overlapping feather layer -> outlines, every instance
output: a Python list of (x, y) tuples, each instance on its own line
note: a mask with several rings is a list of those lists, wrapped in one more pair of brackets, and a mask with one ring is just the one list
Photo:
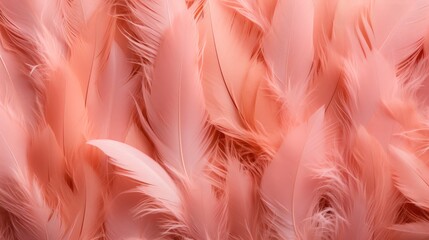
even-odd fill
[(314, 240), (337, 239), (429, 239), (429, 0), (53, 0), (0, 0), (0, 239), (11, 240), (167, 239), (224, 240), (303, 239)]

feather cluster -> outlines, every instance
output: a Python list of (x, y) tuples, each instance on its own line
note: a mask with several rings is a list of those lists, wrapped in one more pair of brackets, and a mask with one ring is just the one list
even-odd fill
[(171, 239), (220, 240), (298, 239), (302, 240), (355, 239), (429, 239), (429, 0), (65, 0), (0, 0), (0, 239), (9, 240)]

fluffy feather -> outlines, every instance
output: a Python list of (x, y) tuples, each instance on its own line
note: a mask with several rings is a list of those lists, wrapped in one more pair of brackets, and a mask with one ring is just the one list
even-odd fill
[(159, 46), (163, 38), (165, 31), (170, 28), (175, 18), (182, 13), (186, 8), (185, 1), (174, 1), (166, 0), (158, 1), (152, 0), (148, 1), (140, 0), (122, 0), (123, 4), (126, 6), (129, 13), (125, 18), (132, 32), (128, 32), (128, 39), (133, 50), (140, 59), (141, 63), (144, 67), (143, 71), (150, 81), (151, 76), (152, 66), (156, 58)]
[(262, 193), (265, 200), (269, 205), (272, 211), (277, 214), (273, 217), (278, 225), (274, 225), (275, 229), (282, 238), (302, 238), (306, 231), (304, 227), (306, 219), (310, 216), (310, 207), (315, 195), (313, 190), (317, 187), (317, 183), (312, 176), (311, 166), (318, 159), (326, 157), (325, 146), (324, 142), (323, 109), (319, 109), (308, 121), (308, 123), (304, 123), (291, 130), (286, 136), (281, 148), (271, 163), (264, 172), (261, 188)]
[(2, 152), (0, 165), (2, 169), (0, 172), (1, 183), (0, 190), (0, 231), (6, 239), (23, 239), (46, 238), (66, 238), (65, 232), (61, 227), (61, 220), (56, 216), (50, 217), (50, 214), (57, 215), (57, 213), (46, 204), (38, 184), (30, 174), (26, 159), (27, 139), (25, 126), (16, 121), (13, 116), (13, 110), (7, 110), (3, 104), (0, 108), (0, 120), (1, 124), (0, 135), (1, 139), (0, 146)]
[(88, 142), (88, 144), (95, 146), (107, 154), (113, 161), (111, 162), (122, 169), (120, 174), (148, 185), (140, 187), (144, 193), (158, 200), (164, 204), (164, 206), (172, 212), (178, 214), (180, 212), (179, 208), (181, 200), (176, 186), (174, 182), (165, 170), (149, 157), (134, 148), (122, 143), (111, 140), (93, 140)]
[(429, 136), (427, 99), (429, 3), (425, 0), (108, 0), (22, 0), (18, 4), (11, 0), (0, 0), (0, 239), (7, 239), (321, 239), (426, 239), (429, 219), (428, 182)]
[(223, 3), (227, 6), (233, 9), (234, 9), (244, 17), (248, 19), (255, 24), (264, 31), (266, 31), (268, 23), (267, 19), (266, 18), (262, 13), (260, 7), (257, 2), (251, 1), (250, 2), (245, 0), (223, 0)]
[[(258, 91), (258, 87), (265, 76), (266, 70), (257, 59), (260, 49), (260, 38), (261, 30), (251, 22), (248, 18), (238, 15), (235, 10), (227, 7), (218, 0), (211, 0), (206, 3), (204, 11), (208, 16), (201, 21), (199, 27), (202, 29), (201, 34), (204, 49), (202, 70), (203, 75), (204, 91), (207, 101), (207, 109), (210, 115), (210, 120), (215, 124), (227, 130), (226, 133), (236, 134), (248, 129), (255, 129), (254, 116), (249, 113), (253, 108), (252, 104), (255, 100)], [(240, 65), (235, 65), (234, 62), (240, 62)]]
[(399, 190), (410, 200), (415, 204), (423, 208), (428, 209), (428, 197), (427, 195), (428, 179), (427, 171), (429, 170), (427, 166), (419, 159), (407, 152), (391, 145), (390, 150), (392, 157), (392, 165), (393, 173), (395, 177), (395, 181)]
[[(150, 92), (144, 92), (144, 97), (147, 108), (147, 124), (144, 120), (143, 124), (153, 141), (160, 159), (176, 174), (188, 181), (201, 174), (209, 157), (208, 152), (211, 142), (209, 129), (200, 79), (199, 68), (198, 47), (195, 23), (188, 13), (175, 18), (171, 28), (166, 32), (155, 61), (153, 75), (153, 84)], [(164, 70), (170, 68), (168, 72)]]
[(280, 0), (276, 7), (271, 25), (267, 34), (265, 34), (263, 41), (263, 53), (268, 65), (272, 70), (274, 80), (277, 86), (285, 97), (286, 106), (291, 113), (298, 113), (305, 101), (306, 96), (307, 84), (311, 70), (314, 51), (312, 42), (313, 34), (314, 6), (313, 1)]
[[(396, 222), (397, 214), (403, 203), (403, 199), (395, 187), (391, 174), (389, 156), (385, 149), (374, 137), (369, 135), (365, 128), (361, 127), (357, 131), (357, 135), (353, 147), (353, 156), (349, 167), (351, 176), (350, 185), (350, 195), (347, 220), (349, 224), (344, 233), (343, 238), (364, 238), (379, 239), (392, 238), (387, 229)], [(361, 228), (359, 232), (355, 230), (355, 224)]]

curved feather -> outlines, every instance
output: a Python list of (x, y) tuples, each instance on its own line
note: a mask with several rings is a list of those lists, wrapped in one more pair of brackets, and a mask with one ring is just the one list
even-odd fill
[[(159, 47), (163, 38), (165, 31), (171, 27), (175, 18), (186, 10), (185, 1), (181, 1), (163, 0), (159, 1), (155, 0), (122, 0), (130, 12), (126, 20), (132, 32), (128, 37), (132, 47), (135, 52), (141, 59), (141, 64), (149, 66), (153, 65), (158, 52)], [(151, 78), (150, 73), (147, 77)]]
[(282, 238), (300, 238), (305, 233), (303, 227), (304, 222), (310, 215), (310, 208), (317, 186), (317, 182), (314, 178), (311, 165), (316, 163), (317, 159), (322, 159), (326, 157), (326, 151), (324, 141), (324, 129), (323, 122), (324, 118), (323, 109), (319, 109), (308, 121), (308, 123), (304, 123), (291, 130), (286, 136), (282, 145), (279, 151), (265, 171), (262, 179), (261, 190), (264, 199), (278, 216), (276, 216), (279, 225), (275, 226)]
[(258, 87), (266, 74), (265, 68), (257, 58), (259, 54), (261, 30), (246, 18), (240, 15), (233, 9), (222, 4), (222, 0), (211, 0), (206, 2), (204, 12), (208, 17), (203, 19), (199, 25), (203, 49), (202, 62), (202, 71), (204, 91), (207, 102), (207, 110), (210, 116), (210, 121), (226, 130), (225, 133), (231, 132), (236, 133), (248, 129), (255, 129), (254, 119), (252, 104), (255, 100), (258, 91)]
[(141, 183), (148, 184), (141, 187), (145, 194), (146, 194), (161, 202), (168, 210), (177, 215), (181, 212), (180, 209), (181, 199), (177, 188), (173, 180), (163, 168), (153, 160), (141, 152), (134, 148), (125, 144), (112, 140), (92, 140), (87, 143), (98, 148), (111, 158), (111, 163), (122, 169), (119, 174), (135, 180)]
[[(425, 37), (427, 32), (427, 26), (429, 22), (429, 2), (422, 0), (415, 0), (406, 2), (397, 0), (391, 1), (374, 1), (372, 10), (373, 18), (373, 26), (375, 38), (375, 45), (394, 65), (398, 64), (413, 54), (417, 49), (422, 47), (422, 41)], [(408, 36), (405, 38), (402, 36)]]
[(410, 200), (416, 205), (425, 209), (429, 209), (429, 197), (427, 188), (429, 187), (429, 167), (425, 165), (423, 161), (414, 156), (413, 154), (403, 150), (394, 146), (390, 146), (389, 149), (392, 156), (392, 162), (391, 167), (393, 170), (393, 174), (396, 185), (401, 192)]
[(245, 17), (251, 21), (264, 31), (268, 28), (268, 21), (261, 11), (259, 4), (255, 1), (239, 0), (222, 0), (225, 5), (233, 9), (234, 9), (243, 16)]

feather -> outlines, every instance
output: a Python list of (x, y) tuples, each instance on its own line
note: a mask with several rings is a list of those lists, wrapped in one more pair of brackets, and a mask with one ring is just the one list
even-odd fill
[[(321, 81), (317, 86), (312, 95), (315, 101), (328, 101), (327, 108), (327, 114), (340, 130), (341, 134), (339, 137), (343, 139), (345, 144), (353, 141), (350, 133), (361, 125), (366, 127), (372, 133), (386, 146), (389, 136), (394, 133), (391, 128), (394, 123), (393, 119), (384, 112), (384, 107), (391, 103), (392, 97), (400, 95), (401, 88), (395, 75), (394, 69), (379, 52), (374, 51), (366, 54), (366, 58), (353, 58), (342, 63), (342, 72), (334, 78), (337, 82), (332, 92), (329, 91), (323, 92), (326, 88)], [(322, 100), (328, 92), (331, 94), (331, 99), (326, 98)], [(385, 122), (383, 131), (380, 127), (380, 122)], [(317, 107), (325, 102), (318, 102)], [(325, 77), (330, 77), (333, 75), (328, 75)], [(329, 82), (333, 81), (326, 78)]]
[(394, 146), (390, 146), (389, 149), (392, 156), (392, 162), (391, 167), (393, 170), (393, 174), (396, 185), (401, 192), (405, 196), (416, 205), (424, 209), (428, 209), (428, 198), (427, 194), (428, 182), (428, 177), (427, 173), (429, 170), (427, 166), (419, 159), (412, 154)]
[(73, 150), (73, 161), (80, 161), (78, 166), (76, 163), (66, 166), (64, 149), (59, 146), (51, 129), (48, 127), (34, 134), (30, 147), (29, 158), (30, 168), (40, 184), (42, 192), (47, 204), (51, 207), (57, 209), (57, 213), (65, 227), (64, 228), (70, 239), (82, 238), (86, 239), (96, 237), (100, 234), (102, 226), (103, 208), (103, 202), (104, 194), (101, 185), (101, 181), (96, 173), (86, 161), (81, 161), (84, 156), (89, 158), (88, 152), (82, 151), (79, 145), (77, 150)]
[(150, 158), (134, 148), (122, 143), (111, 140), (92, 140), (87, 143), (94, 146), (95, 146), (111, 157), (111, 163), (116, 165), (121, 169), (120, 174), (144, 184), (140, 189), (146, 194), (161, 202), (166, 209), (177, 215), (180, 211), (180, 207), (181, 199), (177, 188), (173, 180), (163, 168)]
[[(222, 5), (216, 1), (208, 2), (206, 11), (210, 13), (210, 18), (213, 37), (214, 48), (217, 61), (221, 75), (224, 80), (222, 87), (226, 88), (226, 102), (232, 101), (232, 109), (228, 110), (225, 105), (224, 109), (218, 105), (212, 106), (218, 99), (214, 100), (208, 99), (209, 110), (213, 122), (227, 128), (225, 130), (237, 132), (244, 132), (246, 128), (263, 135), (274, 136), (277, 134), (271, 131), (270, 127), (279, 127), (277, 120), (277, 112), (280, 108), (279, 104), (269, 86), (267, 72), (265, 65), (255, 59), (260, 53), (260, 36), (268, 30), (268, 21), (261, 11), (259, 4), (255, 2), (230, 0), (221, 0)], [(227, 56), (231, 57), (234, 50), (233, 58), (242, 63), (249, 61), (248, 67), (243, 64), (243, 69), (234, 68), (230, 69)], [(231, 118), (228, 123), (220, 119), (216, 119), (217, 110), (224, 112), (231, 111)], [(204, 64), (205, 61), (212, 61), (213, 59), (203, 60), (204, 73), (215, 74), (217, 70), (213, 68), (213, 64)], [(206, 89), (216, 87), (223, 82), (213, 82), (211, 75), (206, 78), (210, 84), (205, 84)], [(211, 54), (211, 40), (208, 36), (207, 42), (204, 49)], [(230, 38), (223, 28), (217, 28), (217, 24), (223, 26), (227, 29), (228, 24), (231, 25), (229, 33), (231, 36)], [(231, 51), (223, 52), (223, 45), (236, 47), (231, 47)], [(236, 113), (238, 110), (238, 116), (234, 116), (234, 107)], [(218, 21), (223, 18), (229, 21)], [(249, 38), (253, 41), (242, 41)], [(210, 24), (203, 21), (203, 24)], [(272, 141), (278, 141), (278, 138)], [(227, 9), (230, 8), (232, 12)]]
[[(2, 97), (1, 101), (9, 105), (20, 106), (15, 108), (15, 112), (18, 118), (30, 125), (33, 124), (38, 117), (36, 113), (38, 108), (35, 96), (36, 92), (28, 76), (22, 73), (22, 69), (26, 67), (20, 62), (18, 56), (11, 51), (6, 49), (2, 42), (0, 45), (0, 76), (2, 80), (0, 86), (0, 96)], [(3, 35), (1, 37), (3, 40)]]
[(257, 2), (252, 1), (240, 0), (222, 0), (225, 5), (233, 9), (234, 9), (244, 17), (248, 19), (256, 25), (262, 30), (264, 31), (267, 29), (268, 25), (268, 21), (262, 13), (260, 7)]
[[(144, 95), (147, 109), (147, 123), (143, 122), (157, 150), (159, 157), (176, 178), (183, 182), (183, 189), (182, 193), (183, 201), (183, 215), (177, 217), (189, 227), (187, 233), (197, 239), (208, 237), (219, 239), (224, 238), (216, 235), (225, 232), (218, 229), (222, 226), (223, 206), (218, 201), (210, 188), (210, 181), (206, 180), (204, 170), (207, 166), (211, 154), (210, 149), (212, 140), (205, 110), (205, 106), (199, 71), (198, 46), (195, 23), (189, 14), (184, 14), (175, 18), (171, 29), (167, 30), (161, 43), (154, 65), (153, 80), (150, 93)], [(194, 211), (196, 205), (200, 211)], [(195, 185), (194, 181), (203, 182)], [(187, 32), (181, 30), (187, 28)], [(169, 71), (164, 70), (169, 67)]]
[(183, 222), (188, 230), (191, 239), (224, 239), (228, 238), (227, 223), (226, 219), (227, 215), (226, 204), (223, 202), (218, 200), (211, 188), (211, 183), (206, 179), (201, 178), (198, 182), (188, 185), (188, 189), (186, 189), (186, 194), (184, 198), (184, 220)]
[(158, 1), (152, 0), (148, 1), (140, 0), (123, 0), (128, 9), (129, 13), (126, 18), (125, 18), (132, 32), (129, 32), (128, 38), (134, 52), (140, 57), (142, 66), (146, 66), (145, 72), (147, 77), (151, 79), (151, 67), (154, 63), (159, 47), (164, 35), (165, 31), (170, 28), (176, 17), (185, 11), (186, 8), (185, 1), (174, 1), (166, 0)]
[[(126, 239), (130, 238), (147, 239), (159, 239), (165, 237), (163, 226), (165, 223), (165, 214), (147, 214), (142, 216), (138, 211), (141, 204), (147, 204), (147, 199), (142, 198), (141, 193), (137, 192), (134, 192), (137, 184), (136, 182), (128, 178), (116, 175), (121, 179), (116, 178), (111, 190), (112, 199), (108, 199), (106, 206), (105, 231), (105, 237), (108, 239)], [(143, 205), (147, 208), (149, 205)]]
[[(242, 132), (249, 129), (255, 129), (253, 115), (251, 114), (253, 102), (258, 91), (258, 86), (262, 79), (265, 75), (266, 71), (257, 58), (260, 46), (260, 29), (253, 24), (248, 19), (236, 14), (235, 10), (221, 4), (222, 2), (218, 0), (211, 0), (206, 3), (204, 12), (209, 16), (200, 21), (201, 37), (204, 49), (202, 57), (202, 69), (204, 93), (207, 101), (207, 110), (210, 116), (210, 120), (213, 124), (217, 125), (226, 130), (225, 133), (233, 133)], [(233, 64), (240, 61), (239, 65)], [(252, 71), (251, 76), (249, 71)]]
[[(84, 147), (85, 139), (88, 134), (88, 121), (85, 94), (86, 96), (84, 80), (89, 79), (85, 75), (86, 69), (79, 69), (79, 65), (74, 65), (75, 58), (81, 49), (82, 45), (71, 45), (77, 47), (70, 57), (64, 54), (64, 48), (54, 46), (62, 43), (57, 41), (45, 57), (47, 73), (44, 80), (43, 123), (52, 130), (54, 138), (45, 136), (39, 147), (43, 144), (52, 144), (51, 148), (55, 148), (54, 153), (46, 160), (49, 164), (48, 171), (59, 171), (49, 177), (44, 183), (45, 191), (49, 197), (49, 204), (58, 204), (60, 217), (64, 220), (71, 238), (76, 239), (80, 238), (87, 239), (98, 237), (102, 234), (103, 222), (103, 202), (104, 194), (100, 186), (102, 182), (97, 173), (88, 163), (97, 161), (95, 155), (91, 155)], [(37, 152), (32, 158), (37, 161), (40, 156)], [(56, 179), (55, 185), (49, 182)], [(43, 172), (36, 172), (40, 176)]]
[(102, 190), (102, 182), (96, 173), (89, 165), (84, 163), (82, 166), (76, 168), (74, 177), (75, 181), (76, 189), (70, 197), (74, 200), (67, 208), (68, 214), (73, 220), (73, 224), (70, 225), (71, 239), (91, 239), (100, 237), (103, 233), (102, 227), (104, 218), (104, 206), (103, 202), (106, 194)]
[(326, 128), (325, 142), (327, 151), (325, 158), (321, 158), (310, 168), (313, 174), (313, 178), (317, 181), (317, 187), (313, 190), (315, 196), (309, 208), (311, 214), (304, 225), (305, 229), (303, 237), (307, 239), (341, 239), (341, 231), (347, 223), (347, 209), (345, 206), (349, 192), (349, 183), (346, 178), (347, 174), (344, 161), (335, 142), (333, 142), (333, 129)]
[(0, 0), (0, 239), (327, 239), (426, 239), (429, 219), (428, 175), (429, 144), (427, 94), (429, 3), (425, 0), (95, 0), (22, 0), (18, 3), (10, 0)]
[(316, 1), (314, 4), (314, 24), (313, 26), (314, 30), (313, 35), (314, 57), (314, 66), (315, 72), (320, 71), (325, 68), (325, 64), (328, 63), (327, 54), (331, 53), (333, 48), (330, 43), (333, 37), (335, 13), (337, 8), (338, 0), (329, 0), (325, 1)]
[(351, 200), (351, 203), (348, 209), (346, 217), (347, 223), (348, 223), (342, 233), (340, 233), (342, 238), (353, 239), (371, 239), (375, 231), (370, 227), (373, 226), (369, 223), (368, 218), (369, 209), (368, 202), (368, 198), (363, 187), (358, 185), (355, 189), (352, 187), (350, 193), (349, 191), (349, 196)]
[(286, 96), (286, 103), (291, 112), (296, 113), (305, 98), (306, 90), (311, 68), (314, 51), (312, 41), (313, 33), (314, 6), (312, 1), (280, 0), (276, 7), (270, 28), (263, 40), (263, 53), (269, 67), (272, 68), (274, 79), (281, 91), (285, 92)]
[[(411, 56), (417, 49), (422, 47), (422, 41), (426, 35), (428, 21), (429, 5), (427, 1), (417, 0), (406, 2), (396, 0), (394, 1), (375, 1), (372, 10), (373, 26), (375, 38), (375, 45), (386, 58), (392, 63), (396, 65)], [(405, 38), (402, 36), (408, 36)]]
[(352, 107), (354, 103), (355, 94), (359, 79), (355, 79), (358, 72), (354, 70), (356, 62), (361, 62), (360, 58), (364, 58), (365, 52), (369, 51), (368, 43), (359, 41), (361, 35), (367, 35), (367, 29), (360, 29), (361, 23), (361, 19), (364, 13), (365, 0), (351, 3), (347, 1), (328, 0), (330, 1), (318, 1), (315, 6), (315, 23), (314, 42), (315, 48), (313, 66), (313, 78), (310, 84), (308, 101), (310, 104), (310, 112), (325, 105), (327, 118), (341, 129), (338, 134), (346, 143), (352, 127), (353, 114)]
[[(358, 127), (357, 134), (353, 147), (353, 163), (347, 168), (351, 170), (350, 206), (350, 210), (347, 219), (349, 223), (348, 227), (343, 238), (354, 236), (356, 239), (361, 239), (364, 235), (374, 239), (390, 239), (391, 235), (387, 229), (397, 221), (397, 213), (402, 206), (403, 199), (395, 187), (391, 175), (389, 157), (384, 147), (362, 127)], [(354, 224), (358, 224), (363, 231), (360, 231), (361, 237), (357, 238)]]
[(429, 235), (428, 227), (429, 227), (428, 222), (412, 222), (414, 223), (410, 223), (399, 225), (394, 225), (388, 229), (394, 232), (395, 236), (391, 239), (403, 240), (410, 239), (427, 239)]
[[(51, 4), (49, 0), (40, 0), (36, 1), (26, 1), (18, 6), (9, 1), (1, 1), (0, 6), (2, 10), (0, 13), (0, 24), (2, 31), (2, 41), (7, 49), (15, 52), (19, 57), (25, 61), (25, 73), (30, 79), (31, 86), (35, 90), (38, 103), (43, 103), (44, 98), (43, 94), (44, 86), (44, 79), (49, 75), (52, 68), (56, 67), (59, 60), (59, 56), (66, 53), (67, 49), (65, 43), (65, 37), (56, 24), (62, 22), (60, 14), (64, 5), (63, 0), (55, 1)], [(43, 110), (42, 106), (38, 106), (37, 113), (42, 115)]]
[(133, 122), (135, 123), (132, 123), (128, 130), (127, 135), (124, 142), (125, 143), (135, 148), (139, 149), (139, 150), (152, 158), (154, 158), (154, 147), (150, 140), (143, 132), (138, 126), (138, 122)]
[(312, 175), (311, 166), (317, 159), (323, 159), (326, 155), (324, 142), (323, 123), (324, 116), (323, 109), (319, 109), (308, 121), (308, 123), (304, 123), (291, 130), (287, 134), (279, 151), (265, 171), (262, 179), (261, 188), (262, 193), (265, 200), (269, 205), (272, 211), (279, 215), (272, 217), (278, 218), (276, 229), (282, 238), (301, 238), (305, 233), (305, 229), (303, 229), (304, 221), (310, 216), (309, 209), (314, 196), (314, 190), (317, 186), (317, 181), (314, 180)]
[[(185, 191), (181, 192), (172, 179), (165, 170), (154, 161), (139, 151), (127, 145), (111, 140), (93, 140), (88, 143), (99, 148), (112, 158), (114, 164), (123, 169), (120, 174), (145, 184), (139, 187), (137, 191), (141, 191), (146, 194), (161, 202), (168, 211), (164, 211), (174, 216), (180, 221), (184, 223), (186, 230), (180, 230), (180, 224), (173, 222), (167, 231), (175, 230), (184, 231), (195, 239), (211, 236), (210, 238), (223, 239), (222, 235), (218, 235), (226, 232), (220, 229), (225, 226), (222, 222), (224, 208), (217, 200), (215, 196), (211, 191), (207, 181), (203, 182), (188, 184)], [(157, 212), (164, 210), (161, 209), (152, 209)], [(143, 211), (148, 211), (148, 208)]]
[[(45, 115), (46, 123), (50, 125), (56, 137), (59, 146), (62, 148), (67, 161), (72, 162), (76, 160), (73, 153), (77, 150), (82, 143), (87, 130), (87, 113), (84, 104), (84, 96), (81, 90), (79, 81), (68, 66), (66, 64), (63, 69), (59, 69), (55, 71), (52, 77), (46, 86), (46, 93)], [(70, 162), (66, 164), (71, 164)]]
[[(218, 131), (225, 135), (226, 139), (231, 140), (236, 147), (247, 158), (242, 162), (247, 162), (248, 166), (255, 175), (260, 175), (261, 169), (264, 164), (265, 156), (269, 155), (274, 151), (269, 143), (278, 146), (280, 141), (280, 132), (271, 130), (277, 126), (281, 127), (281, 123), (278, 117), (280, 104), (268, 83), (267, 70), (263, 63), (259, 60), (261, 30), (251, 22), (217, 0), (211, 0), (206, 2), (204, 10), (205, 18), (199, 21), (200, 37), (200, 46), (203, 50), (202, 55), (202, 79), (207, 112), (209, 116), (209, 122), (216, 127)], [(237, 67), (236, 61), (242, 63)]]
[(9, 168), (13, 169), (18, 168), (24, 176), (28, 176), (28, 169), (25, 167), (19, 168), (21, 166), (26, 166), (26, 145), (27, 141), (26, 130), (25, 125), (19, 122), (14, 119), (14, 110), (10, 106), (0, 103), (0, 123), (1, 129), (0, 135), (1, 145), (2, 149), (0, 157), (1, 160), (0, 163), (1, 168), (0, 173), (7, 174)]
[(56, 238), (65, 236), (65, 232), (61, 227), (61, 221), (56, 217), (49, 217), (50, 214), (57, 214), (47, 206), (37, 182), (30, 176), (26, 153), (27, 145), (27, 141), (26, 128), (13, 117), (13, 110), (8, 111), (3, 104), (0, 107), (0, 120), (1, 124), (0, 133), (1, 140), (0, 145), (2, 152), (0, 164), (1, 168), (0, 173), (1, 182), (0, 187), (0, 219), (0, 231), (6, 231), (11, 239), (23, 239)]
[[(2, 47), (20, 59), (20, 64), (14, 69), (20, 72), (20, 76), (14, 80), (15, 89), (18, 94), (25, 94), (29, 98), (33, 98), (32, 104), (28, 104), (32, 115), (28, 120), (33, 120), (28, 123), (34, 125), (42, 118), (43, 106), (40, 105), (44, 100), (44, 80), (49, 73), (51, 68), (58, 60), (58, 54), (65, 51), (62, 45), (63, 41), (62, 35), (56, 31), (60, 29), (52, 23), (61, 21), (56, 10), (60, 7), (56, 4), (48, 4), (47, 1), (42, 0), (40, 1), (26, 1), (20, 6), (13, 4), (9, 1), (1, 1), (0, 6), (1, 10), (0, 15), (0, 27), (2, 31), (1, 37)], [(9, 77), (15, 77), (12, 71), (8, 69)], [(3, 63), (6, 68), (13, 62)], [(14, 93), (12, 91), (7, 94)]]
[(257, 2), (260, 7), (261, 11), (264, 15), (266, 19), (267, 19), (270, 23), (272, 19), (274, 14), (275, 8), (278, 2), (278, 0), (257, 0)]
[(232, 159), (228, 164), (225, 187), (226, 196), (228, 207), (228, 217), (230, 225), (230, 234), (233, 239), (254, 239), (257, 234), (255, 230), (257, 228), (256, 211), (253, 207), (255, 203), (254, 194), (254, 184), (249, 174), (242, 169), (238, 161)]
[[(22, 57), (34, 57), (38, 55), (37, 50), (38, 50), (43, 54), (49, 52), (51, 47), (45, 44), (49, 42), (42, 42), (48, 38), (56, 39), (55, 41), (64, 42), (64, 37), (60, 31), (61, 27), (56, 24), (62, 22), (60, 13), (65, 6), (64, 2), (60, 0), (57, 1), (41, 0), (36, 1), (25, 1), (18, 6), (10, 1), (2, 1), (0, 4), (2, 10), (1, 13), (1, 25), (5, 29), (7, 34), (11, 39), (7, 42), (16, 48), (16, 50), (20, 51)], [(36, 49), (32, 49), (35, 45)]]
[[(28, 179), (24, 179), (28, 176), (28, 170), (26, 167), (26, 153), (20, 149), (25, 149), (25, 129), (21, 125), (14, 121), (10, 114), (8, 114), (3, 104), (0, 109), (0, 116), (1, 126), (0, 133), (1, 141), (0, 148), (2, 149), (0, 178), (1, 176), (0, 197), (1, 209), (4, 213), (1, 214), (2, 220), (2, 229), (10, 228), (9, 232), (10, 236), (18, 239), (39, 238), (43, 237), (43, 226), (38, 224), (38, 220), (35, 214), (30, 195), (23, 186)], [(16, 206), (15, 201), (24, 203), (22, 207)], [(14, 193), (13, 189), (17, 190)]]
[(378, 52), (374, 52), (373, 54), (369, 55), (365, 61), (357, 64), (357, 69), (349, 69), (357, 74), (355, 83), (359, 89), (359, 92), (355, 98), (354, 96), (356, 107), (354, 110), (353, 118), (356, 124), (366, 125), (376, 111), (376, 106), (384, 102), (388, 102), (392, 96), (397, 96), (399, 87), (395, 76), (394, 70)]
[[(106, 4), (98, 1), (94, 1), (94, 6), (83, 6), (76, 0), (76, 7), (78, 12), (82, 12), (82, 14), (76, 17), (78, 22), (75, 27), (80, 29), (76, 35), (74, 40), (70, 43), (71, 47), (69, 59), (67, 59), (71, 70), (79, 81), (85, 100), (85, 105), (88, 104), (89, 97), (95, 98), (91, 92), (97, 92), (97, 79), (104, 78), (102, 70), (106, 67), (113, 41), (115, 40), (116, 36), (117, 19), (113, 16), (117, 10), (109, 0)], [(94, 7), (97, 9), (95, 12), (92, 8)], [(85, 12), (90, 10), (91, 14)], [(86, 8), (90, 7), (92, 10)], [(109, 83), (112, 81), (105, 81)], [(69, 11), (73, 13), (75, 11)]]
[(80, 161), (78, 166), (74, 164), (68, 165), (67, 164), (64, 148), (58, 145), (55, 135), (48, 125), (45, 128), (35, 132), (30, 146), (28, 155), (30, 168), (40, 184), (42, 190), (44, 194), (47, 204), (53, 208), (58, 209), (58, 213), (66, 227), (67, 233), (71, 239), (76, 238), (92, 238), (99, 235), (102, 223), (101, 219), (103, 215), (102, 206), (103, 188), (100, 188), (101, 182), (97, 175), (85, 161), (81, 161), (82, 156), (89, 157), (88, 152), (82, 151), (79, 145), (75, 147), (79, 150), (73, 150), (73, 155), (67, 156), (74, 161)]
[[(249, 121), (249, 124), (253, 125), (257, 131), (256, 139), (261, 139), (265, 138), (268, 145), (276, 149), (280, 146), (282, 139), (281, 132), (277, 130), (284, 128), (284, 124), (282, 121), (282, 102), (277, 96), (276, 92), (272, 90), (271, 84), (268, 80), (269, 78), (267, 75), (262, 81), (255, 84), (259, 84), (256, 94), (254, 102), (246, 100), (245, 103), (250, 104), (244, 108), (252, 109), (253, 117), (247, 119), (254, 119), (254, 122)], [(244, 91), (249, 92), (248, 88), (244, 86)], [(253, 71), (251, 70), (250, 74), (253, 75)], [(242, 97), (247, 98), (247, 94)], [(253, 88), (253, 86), (249, 86), (249, 88)], [(252, 84), (248, 83), (246, 86)], [(268, 148), (267, 151), (271, 151)]]
[(360, 0), (351, 2), (347, 0), (338, 0), (336, 7), (335, 17), (333, 21), (332, 43), (331, 47), (335, 47), (338, 52), (344, 56), (358, 56), (367, 52), (372, 49), (373, 42), (373, 38), (370, 14), (369, 15), (370, 0)]
[[(14, 236), (8, 239), (41, 239), (45, 238), (50, 239), (55, 239), (59, 238), (63, 239), (67, 239), (68, 235), (61, 227), (61, 223), (58, 218), (54, 216), (50, 217), (50, 214), (54, 214), (50, 208), (46, 206), (40, 193), (37, 185), (30, 185), (23, 176), (7, 177), (1, 175), (2, 183), (0, 194), (0, 202), (2, 206), (0, 210), (0, 226), (1, 229), (10, 228), (10, 234)], [(20, 206), (16, 205), (16, 202), (20, 202)]]
[(132, 76), (132, 72), (131, 65), (126, 57), (125, 53), (115, 40), (110, 48), (108, 60), (100, 74), (98, 79), (94, 83), (89, 90), (87, 105), (88, 117), (91, 125), (92, 133), (89, 138), (107, 138), (120, 141), (124, 141), (128, 130), (135, 105), (132, 96), (137, 90), (137, 78)]
[(184, 14), (176, 18), (171, 28), (165, 33), (165, 37), (160, 46), (155, 62), (153, 74), (153, 80), (151, 92), (143, 95), (147, 108), (147, 123), (143, 121), (143, 125), (147, 130), (161, 160), (178, 176), (188, 180), (201, 174), (208, 160), (208, 152), (210, 145), (209, 127), (206, 122), (207, 118), (199, 71), (198, 47), (195, 23), (189, 14)]
[(67, 198), (71, 193), (70, 189), (63, 186), (68, 184), (67, 183), (66, 179), (70, 177), (66, 171), (66, 169), (63, 152), (57, 142), (54, 134), (52, 130), (49, 126), (39, 127), (41, 128), (31, 133), (28, 150), (28, 162), (31, 172), (37, 179), (41, 189), (45, 192), (45, 198), (48, 204), (53, 207), (57, 207), (63, 209), (68, 201)]

